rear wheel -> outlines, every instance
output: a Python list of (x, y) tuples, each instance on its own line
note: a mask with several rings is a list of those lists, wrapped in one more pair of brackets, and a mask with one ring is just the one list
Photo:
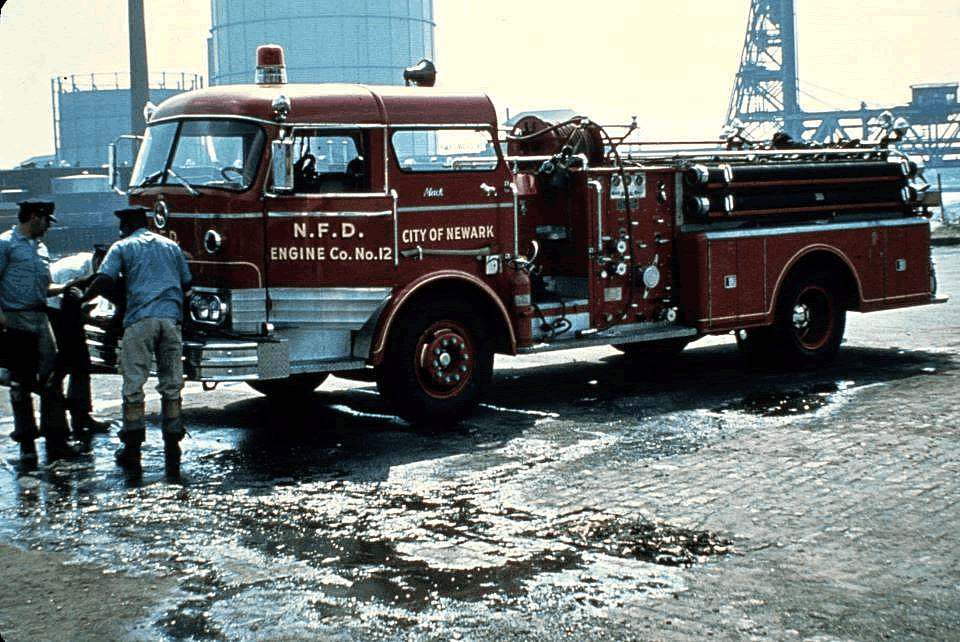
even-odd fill
[(789, 278), (782, 291), (776, 312), (776, 316), (770, 337), (772, 346), (782, 359), (783, 365), (792, 368), (806, 368), (822, 366), (834, 359), (839, 349), (845, 328), (846, 310), (839, 301), (835, 284), (838, 280), (831, 271), (808, 269), (798, 272)]
[(316, 374), (293, 375), (287, 378), (266, 380), (248, 381), (247, 383), (251, 388), (273, 400), (281, 401), (302, 399), (309, 395), (324, 382), (328, 375), (324, 373)]
[(401, 417), (415, 423), (458, 421), (476, 405), (482, 389), (492, 378), (493, 353), (486, 344), (483, 317), (474, 312), (468, 302), (451, 301), (415, 306), (398, 319), (390, 335), (384, 360), (376, 373), (379, 391), (394, 407)]

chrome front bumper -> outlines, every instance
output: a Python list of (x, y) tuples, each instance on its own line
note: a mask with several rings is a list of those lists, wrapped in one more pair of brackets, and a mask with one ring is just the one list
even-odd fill
[(194, 340), (184, 340), (183, 349), (185, 374), (189, 380), (214, 382), (229, 381), (240, 381), (285, 378), (291, 376), (290, 363), (287, 341), (251, 341), (224, 339)]
[(87, 345), (89, 351), (92, 371), (96, 373), (115, 373), (117, 369), (117, 358), (119, 343), (119, 333), (114, 330), (106, 329), (97, 325), (88, 324), (84, 327)]
[[(214, 382), (285, 378), (290, 376), (290, 363), (286, 341), (212, 340), (196, 340), (188, 339), (183, 342), (184, 373), (189, 380)], [(85, 333), (93, 372), (117, 373), (119, 347), (122, 340), (115, 331), (87, 323)]]

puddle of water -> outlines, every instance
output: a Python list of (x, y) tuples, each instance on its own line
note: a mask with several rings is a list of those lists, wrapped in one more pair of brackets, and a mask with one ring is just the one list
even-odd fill
[(725, 555), (734, 552), (733, 542), (706, 531), (681, 528), (646, 520), (601, 519), (597, 520), (579, 521), (549, 533), (548, 538), (557, 538), (582, 550), (597, 551), (609, 556), (669, 566), (690, 566), (714, 556)]
[(734, 411), (762, 417), (787, 417), (811, 414), (828, 405), (832, 400), (832, 395), (845, 389), (845, 385), (829, 382), (814, 385), (806, 388), (757, 392), (746, 395), (741, 401), (723, 405), (714, 412)]
[[(523, 532), (487, 532), (487, 524), (496, 517), (477, 510), (476, 505), (466, 501), (454, 518), (440, 519), (433, 499), (409, 496), (391, 503), (405, 509), (394, 517), (401, 522), (435, 521), (429, 532), (458, 532), (460, 541), (449, 551), (467, 557), (486, 539), (490, 549), (505, 549), (497, 562), (481, 566), (450, 566), (419, 542), (430, 536), (419, 532), (414, 543), (408, 533), (394, 531), (388, 524), (374, 524), (373, 511), (365, 517), (368, 537), (322, 537), (322, 533), (342, 533), (346, 526), (331, 515), (331, 522), (311, 521), (315, 547), (286, 546), (309, 530), (297, 528), (286, 534), (262, 514), (254, 516), (261, 529), (244, 542), (248, 549), (261, 549), (263, 571), (237, 572), (242, 565), (256, 566), (257, 559), (236, 559), (194, 566), (180, 585), (185, 594), (158, 617), (155, 624), (172, 639), (254, 639), (270, 632), (294, 639), (299, 635), (317, 635), (352, 621), (348, 628), (355, 633), (358, 621), (376, 629), (368, 638), (351, 636), (341, 627), (337, 639), (380, 639), (391, 622), (403, 628), (435, 628), (468, 614), (480, 611), (519, 614), (554, 610), (600, 616), (605, 610), (686, 591), (683, 576), (676, 569), (732, 552), (734, 544), (710, 534), (639, 520), (623, 520), (602, 515), (580, 514), (575, 521), (543, 524)], [(393, 533), (393, 539), (378, 539), (376, 533)]]

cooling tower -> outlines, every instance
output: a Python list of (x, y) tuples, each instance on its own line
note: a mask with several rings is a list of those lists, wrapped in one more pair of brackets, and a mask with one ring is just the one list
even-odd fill
[(402, 70), (424, 58), (434, 59), (433, 0), (212, 0), (212, 21), (209, 51), (210, 85), (252, 82), (256, 47), (261, 44), (275, 43), (284, 46), (289, 82), (356, 82), (368, 84), (403, 84)]

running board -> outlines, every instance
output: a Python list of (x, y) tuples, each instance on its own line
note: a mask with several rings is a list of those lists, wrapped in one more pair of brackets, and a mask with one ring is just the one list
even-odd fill
[(668, 322), (657, 322), (620, 325), (601, 330), (584, 330), (571, 333), (568, 337), (562, 336), (556, 337), (547, 342), (542, 342), (529, 347), (519, 348), (516, 354), (531, 354), (566, 349), (628, 343), (641, 343), (672, 339), (685, 338), (693, 339), (700, 336), (695, 328), (681, 327)]

